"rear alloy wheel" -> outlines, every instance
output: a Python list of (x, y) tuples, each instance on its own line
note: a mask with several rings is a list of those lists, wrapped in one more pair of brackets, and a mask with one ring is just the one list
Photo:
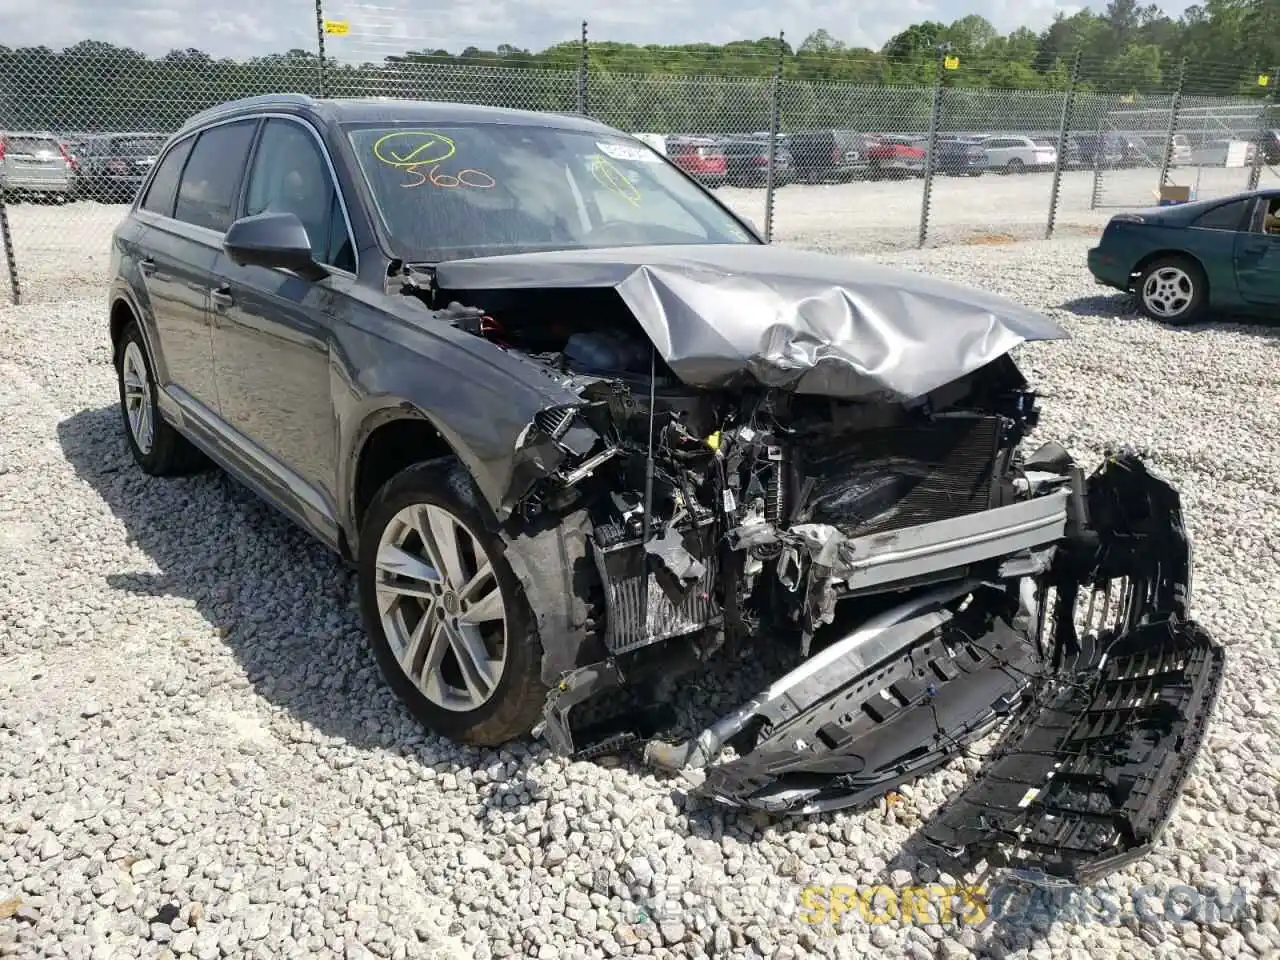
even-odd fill
[(399, 697), (428, 729), (464, 743), (494, 746), (527, 734), (540, 716), (547, 691), (540, 678), (541, 654), (523, 590), (503, 555), (503, 543), (464, 469), (452, 461), (435, 461), (412, 467), (393, 478), (373, 498), (361, 533), (359, 567), (361, 601), (367, 629), (382, 672)]
[(178, 475), (194, 471), (207, 463), (202, 453), (160, 416), (157, 401), (157, 388), (141, 332), (136, 322), (130, 322), (123, 332), (116, 351), (116, 363), (122, 418), (131, 452), (136, 462), (148, 475), (161, 476)]
[(1203, 314), (1207, 296), (1207, 283), (1203, 271), (1197, 264), (1183, 257), (1165, 257), (1150, 263), (1142, 272), (1137, 285), (1139, 303), (1144, 314), (1155, 320), (1174, 325), (1183, 325), (1195, 322)]

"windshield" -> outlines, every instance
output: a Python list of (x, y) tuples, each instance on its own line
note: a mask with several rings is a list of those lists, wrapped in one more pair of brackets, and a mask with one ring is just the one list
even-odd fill
[(623, 137), (525, 125), (481, 123), (430, 127), (349, 126), (346, 131), (398, 254), (410, 260), (432, 262), (446, 259), (563, 249), (698, 243), (756, 243), (747, 229), (647, 146)]

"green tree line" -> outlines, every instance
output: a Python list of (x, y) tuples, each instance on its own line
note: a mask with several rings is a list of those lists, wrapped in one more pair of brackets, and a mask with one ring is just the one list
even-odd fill
[(1089, 130), (1116, 102), (1161, 106), (1179, 85), (1189, 99), (1266, 98), (1280, 86), (1280, 76), (1260, 85), (1280, 61), (1280, 2), (1276, 0), (1207, 0), (1175, 19), (1136, 0), (1111, 0), (1103, 11), (1060, 16), (1040, 33), (1023, 27), (1005, 35), (980, 16), (912, 25), (877, 50), (848, 46), (821, 29), (794, 46), (775, 38), (665, 47), (602, 42), (588, 44), (584, 85), (582, 47), (573, 40), (537, 52), (503, 44), (492, 50), (416, 50), (374, 63), (351, 62), (342, 53), (347, 41), (359, 48), (358, 35), (334, 39), (323, 64), (315, 52), (300, 49), (245, 59), (215, 58), (194, 47), (155, 57), (91, 39), (58, 51), (46, 47), (0, 48), (0, 128), (72, 131), (172, 129), (197, 110), (236, 97), (284, 91), (340, 96), (396, 96), (477, 102), (531, 109), (586, 112), (629, 130), (743, 132), (767, 129), (772, 111), (774, 73), (782, 71), (778, 99), (784, 129), (835, 126), (877, 131), (920, 130), (928, 123), (935, 83), (943, 83), (942, 121), (945, 129), (1050, 130), (1058, 126), (1063, 97), (1076, 68), (1076, 125)]

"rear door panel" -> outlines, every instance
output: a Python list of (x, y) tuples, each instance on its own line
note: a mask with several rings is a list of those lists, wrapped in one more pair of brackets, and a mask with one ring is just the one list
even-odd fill
[(219, 407), (213, 372), (212, 346), (208, 318), (208, 291), (214, 263), (218, 255), (217, 234), (175, 221), (155, 222), (147, 224), (140, 247), (149, 255), (142, 275), (156, 327), (157, 376), (163, 386), (176, 386), (215, 413)]

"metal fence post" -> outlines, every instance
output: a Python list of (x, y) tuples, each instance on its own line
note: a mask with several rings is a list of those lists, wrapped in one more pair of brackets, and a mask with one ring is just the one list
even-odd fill
[(1077, 49), (1073, 62), (1067, 89), (1064, 95), (1053, 180), (1051, 190), (1051, 197), (1045, 236), (1047, 240), (1052, 237), (1055, 226), (1058, 207), (1060, 199), (1061, 185), (1064, 157), (1067, 147), (1067, 140), (1073, 114), (1076, 88), (1078, 83), (1082, 56), (1082, 49)]
[(577, 82), (577, 112), (582, 115), (586, 115), (588, 106), (588, 75), (589, 57), (588, 22), (584, 19), (581, 24), (580, 55), (580, 61)]
[(1270, 115), (1280, 106), (1280, 64), (1272, 68), (1269, 76), (1270, 94), (1259, 112), (1258, 135), (1247, 190), (1252, 191), (1257, 190), (1259, 185), (1264, 151), (1263, 144), (1267, 133), (1275, 123), (1280, 123), (1280, 119), (1274, 118)]
[(12, 238), (6, 205), (0, 196), (0, 236), (2, 240), (5, 259), (8, 271), (12, 302), (15, 306), (21, 302), (21, 291), (16, 258), (12, 242)]
[(1170, 118), (1167, 132), (1165, 149), (1160, 176), (1159, 187), (1164, 187), (1168, 182), (1168, 175), (1172, 160), (1174, 146), (1173, 139), (1177, 131), (1179, 115), (1186, 77), (1188, 58), (1183, 58), (1180, 62), (1177, 85), (1171, 100)]
[(941, 115), (941, 108), (945, 62), (949, 44), (937, 49), (937, 61), (924, 173), (921, 210), (918, 237), (918, 246), (923, 247), (927, 240), (935, 163), (935, 158)]
[(1101, 202), (1102, 184), (1102, 165), (1101, 160), (1104, 151), (1101, 146), (1106, 119), (1112, 108), (1112, 99), (1108, 97), (1105, 101), (1104, 111), (1099, 117), (1096, 133), (1093, 164), (1093, 181), (1090, 210), (1096, 210)]
[(771, 86), (770, 106), (771, 112), (766, 187), (764, 237), (767, 243), (772, 243), (775, 194), (775, 168), (777, 152), (777, 143), (780, 130), (780, 98), (781, 80), (784, 64), (785, 32), (780, 32), (778, 39), (778, 54)]
[(327, 96), (326, 85), (325, 46), (325, 38), (323, 8), (323, 0), (315, 0), (315, 10), (318, 47), (318, 73), (319, 95), (322, 99)]

